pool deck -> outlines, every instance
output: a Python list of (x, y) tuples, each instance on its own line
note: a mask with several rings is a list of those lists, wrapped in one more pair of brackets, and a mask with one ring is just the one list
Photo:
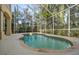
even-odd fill
[[(47, 53), (47, 52), (45, 52), (46, 50), (45, 49), (40, 49), (40, 50), (39, 49), (34, 50), (30, 49), (25, 46), (22, 41), (22, 42), (18, 39), (24, 36), (22, 34), (12, 34), (11, 36), (7, 36), (7, 38), (4, 38), (4, 39), (0, 40), (0, 55), (79, 55), (79, 38), (75, 38), (75, 37), (57, 36), (57, 35), (52, 35), (51, 34), (49, 36), (57, 36), (57, 37), (62, 37), (62, 38), (65, 38), (69, 40), (74, 43), (74, 46), (72, 48), (69, 48), (62, 51), (56, 51), (56, 50), (50, 51)], [(45, 34), (45, 35), (48, 35), (48, 34)], [(41, 50), (43, 50), (41, 51)], [(41, 51), (41, 52), (40, 51)], [(42, 52), (43, 51), (43, 52)]]

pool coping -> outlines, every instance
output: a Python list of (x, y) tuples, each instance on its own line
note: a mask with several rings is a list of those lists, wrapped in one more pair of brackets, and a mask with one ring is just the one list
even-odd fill
[[(37, 32), (33, 33), (34, 34), (42, 34), (47, 36), (51, 36), (63, 38), (68, 40), (72, 42), (73, 44), (73, 46), (69, 48), (67, 48), (63, 50), (54, 50), (44, 49), (40, 48), (42, 49), (31, 48), (31, 50), (35, 51), (40, 52), (51, 54), (62, 54), (73, 51), (73, 50), (78, 49), (79, 49), (79, 43), (76, 41), (78, 40), (74, 41), (74, 40), (79, 38), (71, 37), (64, 36), (54, 35), (43, 33), (37, 33), (39, 32), (35, 33)], [(22, 44), (26, 47), (28, 46), (23, 43)], [(28, 33), (24, 33), (21, 35), (26, 34), (30, 34)], [(30, 48), (29, 45), (28, 48)]]

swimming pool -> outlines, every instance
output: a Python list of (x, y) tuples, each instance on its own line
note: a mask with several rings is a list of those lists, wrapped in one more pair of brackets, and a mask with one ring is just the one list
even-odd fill
[(49, 36), (44, 35), (40, 34), (35, 34), (29, 35), (31, 34), (25, 34), (23, 38), (22, 39), (26, 45), (30, 46), (28, 47), (36, 48), (41, 49), (39, 48), (51, 49), (56, 50), (60, 50), (71, 47), (73, 45), (69, 40), (62, 38)]

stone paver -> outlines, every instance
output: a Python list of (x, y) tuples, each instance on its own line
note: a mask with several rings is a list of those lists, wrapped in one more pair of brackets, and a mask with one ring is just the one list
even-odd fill
[[(0, 54), (3, 55), (43, 55), (50, 54), (52, 53), (47, 53), (35, 51), (22, 46), (21, 45), (19, 40), (18, 39), (24, 35), (18, 34), (13, 34), (10, 36), (6, 36), (8, 37), (2, 40), (0, 40)], [(76, 48), (72, 48), (68, 50), (69, 51), (62, 53), (58, 53), (61, 54), (79, 54), (79, 47), (78, 49), (79, 45), (78, 43), (78, 46)], [(75, 38), (75, 41), (79, 43), (79, 42), (78, 38), (77, 41)], [(57, 54), (55, 52), (51, 54)]]

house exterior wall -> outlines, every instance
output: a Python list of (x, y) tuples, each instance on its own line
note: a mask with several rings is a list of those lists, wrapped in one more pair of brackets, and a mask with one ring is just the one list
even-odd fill
[[(12, 14), (11, 13), (10, 5), (2, 4), (0, 5), (0, 39), (3, 39), (4, 36), (6, 37), (7, 35), (11, 35), (11, 20), (12, 20)], [(4, 26), (3, 25), (4, 25), (4, 21), (6, 20), (6, 22), (5, 22), (7, 26), (7, 28), (6, 28), (6, 34), (5, 35)], [(4, 20), (4, 19), (6, 19)]]

